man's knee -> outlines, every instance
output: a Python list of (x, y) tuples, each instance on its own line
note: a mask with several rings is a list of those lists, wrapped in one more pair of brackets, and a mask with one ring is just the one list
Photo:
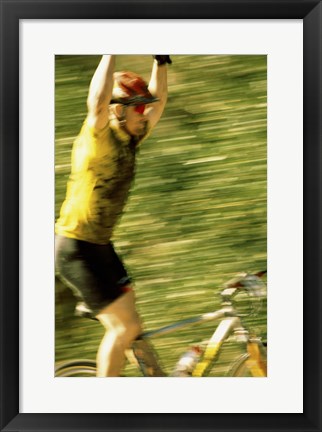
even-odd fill
[(116, 348), (117, 345), (122, 351), (124, 351), (129, 348), (134, 341), (141, 333), (141, 327), (139, 323), (132, 323), (131, 325), (119, 327), (115, 327), (107, 330), (106, 334), (110, 340), (114, 340), (113, 344)]
[(142, 327), (140, 319), (138, 315), (132, 315), (130, 319), (119, 321), (121, 320), (112, 319), (108, 316), (100, 314), (97, 317), (106, 328), (108, 334), (112, 337), (112, 333), (117, 342), (122, 345), (125, 350), (128, 346), (142, 333)]
[(126, 345), (130, 343), (142, 333), (141, 321), (135, 307), (134, 294), (133, 292), (128, 292), (100, 312), (97, 316), (100, 322), (104, 325), (106, 329), (115, 332), (119, 340), (123, 340)]
[(124, 342), (127, 346), (137, 338), (142, 332), (142, 328), (141, 323), (139, 318), (135, 319), (133, 319), (129, 321), (125, 325), (118, 329), (118, 334), (119, 336)]

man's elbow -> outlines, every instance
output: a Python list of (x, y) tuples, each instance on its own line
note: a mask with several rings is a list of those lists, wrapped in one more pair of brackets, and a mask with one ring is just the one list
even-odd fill
[(166, 90), (159, 92), (155, 92), (157, 93), (153, 95), (158, 98), (160, 105), (164, 105), (163, 106), (166, 104), (168, 97), (168, 91)]
[(160, 101), (163, 107), (165, 107), (166, 104), (168, 99), (168, 92), (164, 92), (161, 98), (160, 97)]

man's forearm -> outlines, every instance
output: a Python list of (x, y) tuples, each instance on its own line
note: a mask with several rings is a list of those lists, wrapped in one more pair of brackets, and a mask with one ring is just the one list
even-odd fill
[(167, 68), (166, 64), (159, 66), (156, 60), (154, 60), (152, 70), (151, 76), (148, 88), (152, 95), (160, 99), (160, 103), (165, 104), (167, 99), (168, 90), (167, 79)]
[(113, 77), (115, 61), (115, 56), (111, 55), (104, 55), (101, 60), (94, 74), (90, 84), (88, 97), (87, 102), (89, 109), (98, 109), (102, 106), (107, 106), (111, 100), (113, 87)]

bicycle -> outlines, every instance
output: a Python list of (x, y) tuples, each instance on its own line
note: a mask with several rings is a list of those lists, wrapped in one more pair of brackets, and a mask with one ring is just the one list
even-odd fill
[[(226, 283), (220, 294), (222, 307), (218, 310), (183, 320), (152, 331), (145, 332), (133, 343), (130, 349), (125, 352), (129, 361), (139, 369), (144, 377), (162, 377), (167, 376), (160, 364), (150, 340), (156, 337), (172, 333), (186, 327), (198, 324), (220, 321), (211, 337), (195, 347), (190, 348), (189, 353), (193, 350), (197, 358), (194, 364), (188, 367), (187, 361), (182, 362), (183, 357), (187, 359), (187, 353), (182, 356), (170, 376), (193, 377), (203, 377), (212, 376), (222, 349), (226, 342), (234, 338), (243, 351), (230, 361), (230, 365), (225, 376), (236, 377), (267, 377), (267, 351), (266, 344), (259, 338), (254, 335), (250, 336), (249, 332), (242, 323), (242, 318), (251, 315), (257, 316), (265, 296), (266, 285), (261, 278), (267, 270), (253, 274), (243, 273)], [(96, 376), (96, 362), (91, 360), (81, 360), (66, 361), (55, 366), (55, 377)], [(247, 294), (251, 310), (247, 313), (238, 313), (236, 306), (239, 294), (243, 292)]]

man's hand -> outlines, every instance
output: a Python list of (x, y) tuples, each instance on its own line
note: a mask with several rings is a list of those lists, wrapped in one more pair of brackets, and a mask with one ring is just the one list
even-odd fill
[(157, 62), (159, 66), (166, 64), (166, 63), (171, 64), (172, 64), (172, 59), (171, 61), (170, 55), (153, 55), (153, 57)]

